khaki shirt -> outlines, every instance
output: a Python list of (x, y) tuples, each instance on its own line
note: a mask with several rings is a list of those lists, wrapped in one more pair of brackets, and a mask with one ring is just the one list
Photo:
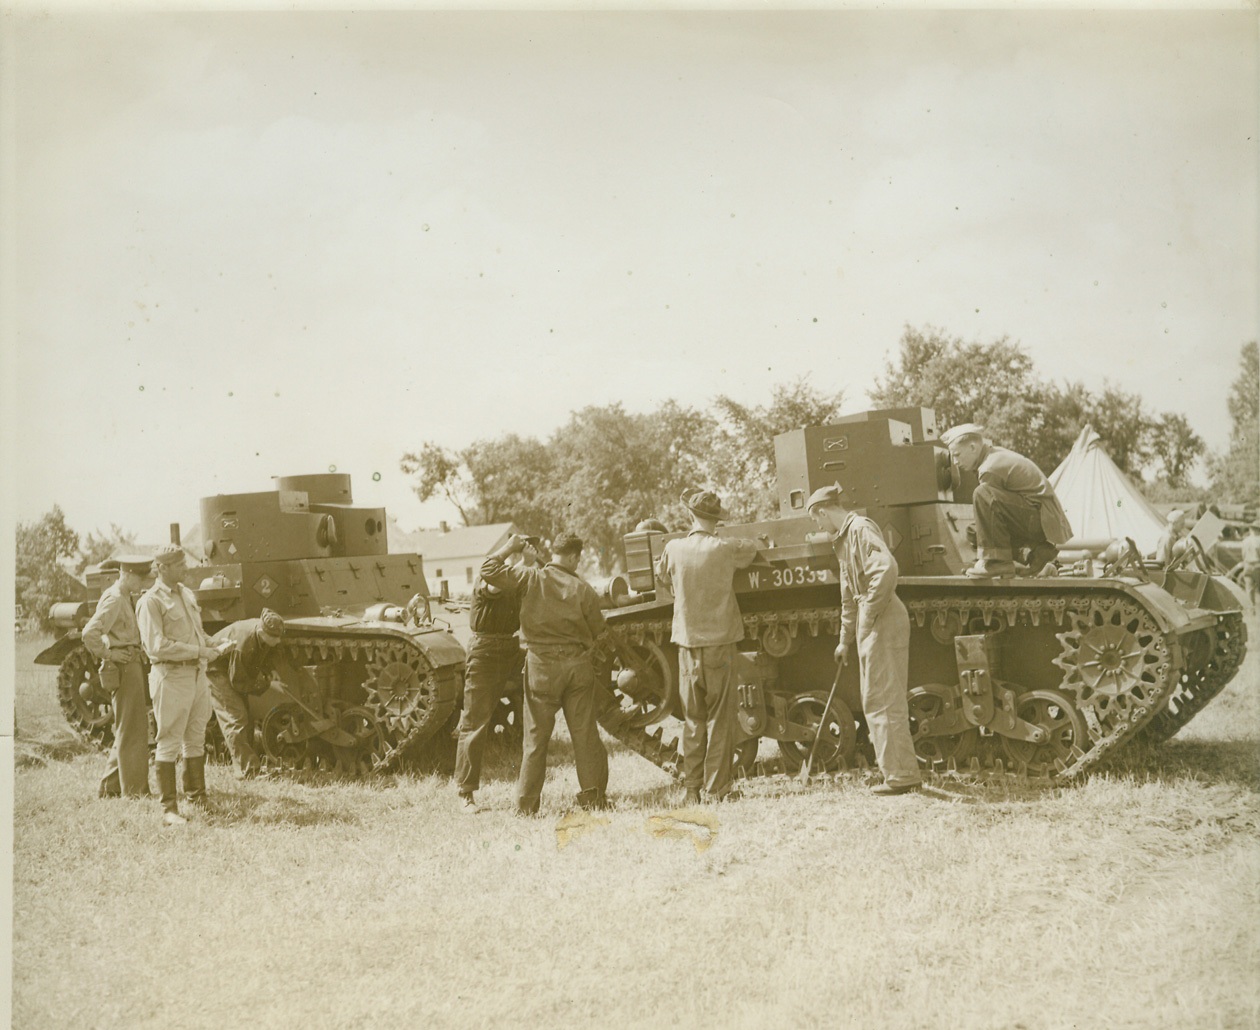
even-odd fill
[(202, 625), (200, 608), (192, 591), (180, 582), (173, 588), (167, 587), (160, 579), (142, 596), (137, 608), (137, 617), (142, 644), (151, 662), (193, 662), (199, 658), (201, 648), (208, 645), (208, 639)]
[(1067, 517), (1047, 478), (1033, 461), (1017, 453), (1000, 447), (990, 446), (978, 467), (979, 481), (1022, 496), (1039, 509), (1042, 529), (1047, 541), (1060, 546), (1072, 537), (1072, 530)]
[(1260, 536), (1253, 534), (1249, 534), (1242, 542), (1241, 554), (1243, 562), (1248, 565), (1260, 564)]
[(841, 617), (840, 642), (852, 644), (860, 631), (868, 629), (894, 599), (898, 576), (898, 566), (877, 525), (867, 517), (850, 512), (831, 543), (838, 560), (841, 591)]
[(103, 658), (107, 648), (111, 650), (140, 647), (140, 636), (134, 604), (130, 594), (124, 595), (119, 582), (115, 582), (106, 589), (98, 602), (95, 612), (84, 627), (81, 636), (84, 647), (97, 659)]
[(516, 591), (520, 599), (520, 622), (521, 636), (526, 648), (536, 654), (545, 653), (547, 649), (579, 646), (588, 651), (607, 631), (597, 595), (591, 586), (575, 573), (554, 563), (538, 568), (509, 565), (505, 560), (492, 556), (484, 560), (479, 574), (484, 581), (500, 589)]
[(701, 529), (693, 529), (686, 537), (668, 541), (657, 563), (656, 576), (675, 597), (671, 640), (681, 646), (696, 648), (736, 643), (743, 639), (745, 630), (733, 584), (734, 572), (749, 565), (757, 558), (758, 548), (754, 541), (742, 538), (723, 538)]

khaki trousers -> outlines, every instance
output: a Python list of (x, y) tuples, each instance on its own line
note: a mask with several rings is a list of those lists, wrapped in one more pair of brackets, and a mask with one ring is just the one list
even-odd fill
[(101, 784), (101, 794), (106, 795), (144, 796), (150, 793), (148, 778), (149, 764), (149, 739), (148, 706), (145, 694), (145, 681), (141, 660), (137, 658), (129, 662), (101, 661), (100, 672), (101, 685), (112, 696), (114, 738)]
[(483, 753), (491, 721), (501, 698), (519, 686), (522, 666), (522, 653), (516, 637), (492, 637), (477, 634), (470, 643), (466, 665), (463, 707), (458, 726), (458, 738), (454, 776), (459, 792), (472, 792), (479, 788)]
[(523, 721), (523, 757), (516, 792), (518, 809), (527, 812), (537, 811), (546, 774), (546, 758), (557, 712), (562, 709), (572, 742), (577, 776), (580, 790), (606, 791), (608, 776), (607, 754), (599, 734), (596, 716), (594, 671), (589, 652), (575, 649), (573, 655), (540, 657), (531, 652), (527, 654), (527, 676), (524, 692)]
[(182, 754), (185, 759), (204, 756), (206, 728), (212, 715), (211, 696), (207, 677), (200, 665), (177, 665), (156, 663), (151, 667), (149, 684), (157, 727), (155, 762), (175, 763)]
[(736, 645), (731, 644), (695, 648), (679, 647), (679, 691), (684, 713), (683, 752), (684, 786), (698, 791), (702, 785), (713, 798), (721, 798), (731, 789), (735, 746), (741, 737), (736, 718), (737, 702), (734, 680)]
[(908, 706), (908, 668), (910, 625), (907, 609), (895, 595), (880, 615), (872, 621), (867, 621), (864, 604), (859, 606), (857, 641), (862, 705), (878, 764), (888, 785), (901, 786), (922, 782), (909, 725)]

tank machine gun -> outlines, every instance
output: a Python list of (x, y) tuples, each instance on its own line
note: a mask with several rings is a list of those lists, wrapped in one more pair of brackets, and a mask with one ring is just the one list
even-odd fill
[[(862, 723), (856, 662), (842, 670), (837, 699), (827, 708), (840, 622), (838, 576), (829, 540), (815, 532), (804, 503), (814, 489), (838, 481), (849, 504), (878, 523), (900, 567), (898, 593), (911, 615), (909, 686), (912, 730), (921, 764), (940, 770), (980, 761), (1039, 776), (1080, 774), (1142, 733), (1153, 740), (1173, 735), (1231, 680), (1246, 653), (1241, 594), (1225, 578), (1187, 569), (1168, 572), (1117, 559), (1107, 566), (1099, 559), (1111, 541), (1070, 541), (1049, 577), (973, 581), (962, 574), (976, 559), (972, 474), (961, 474), (938, 439), (935, 414), (927, 408), (859, 412), (830, 425), (787, 432), (775, 438), (780, 518), (720, 528), (719, 534), (758, 540), (760, 560), (735, 576), (745, 628), (739, 679), (739, 720), (748, 738), (735, 760), (750, 773), (760, 736), (776, 740), (788, 771), (798, 768), (822, 723), (818, 762), (831, 769), (854, 760)], [(678, 712), (676, 648), (669, 641), (672, 599), (655, 581), (653, 566), (670, 534), (646, 530), (624, 537), (626, 586), (608, 620), (619, 642), (601, 721), (607, 730), (663, 768), (678, 771), (678, 742), (665, 740), (661, 723)]]
[[(449, 629), (432, 618), (421, 556), (387, 553), (384, 509), (354, 506), (347, 474), (276, 477), (274, 491), (206, 496), (200, 502), (202, 540), (208, 563), (189, 567), (184, 580), (197, 596), (208, 633), (269, 608), (285, 617), (286, 628), (272, 688), (250, 701), (260, 752), (274, 766), (385, 770), (392, 768), (437, 733), (455, 711), (463, 685), (464, 650)], [(112, 740), (110, 704), (79, 634), (113, 575), (107, 569), (88, 575), (89, 601), (53, 605), (52, 616), (64, 635), (34, 659), (38, 664), (59, 665), (58, 698), (68, 721), (86, 738), (106, 748)]]

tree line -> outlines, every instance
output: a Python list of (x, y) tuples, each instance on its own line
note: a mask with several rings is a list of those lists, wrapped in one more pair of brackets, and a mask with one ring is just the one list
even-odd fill
[[(618, 562), (620, 538), (644, 517), (654, 516), (675, 527), (687, 522), (679, 492), (702, 484), (717, 491), (741, 522), (771, 518), (777, 510), (773, 447), (774, 435), (804, 426), (825, 424), (841, 414), (843, 390), (826, 390), (803, 378), (772, 389), (769, 403), (750, 407), (722, 394), (702, 409), (667, 400), (650, 413), (628, 413), (620, 403), (581, 408), (546, 439), (504, 433), (455, 450), (429, 440), (400, 460), (420, 500), (442, 497), (455, 506), (466, 525), (509, 522), (546, 537), (568, 528), (585, 538), (602, 573), (612, 572)], [(1234, 427), (1228, 452), (1213, 455), (1182, 413), (1151, 411), (1140, 396), (1106, 380), (1097, 391), (1076, 380), (1057, 384), (1041, 376), (1024, 348), (1006, 337), (990, 342), (967, 341), (934, 328), (907, 328), (870, 393), (873, 408), (922, 406), (935, 409), (940, 430), (967, 421), (981, 422), (995, 441), (1032, 458), (1047, 474), (1060, 464), (1084, 426), (1092, 424), (1114, 462), (1153, 500), (1206, 500), (1245, 503), (1260, 499), (1260, 457), (1257, 453), (1257, 345), (1253, 340), (1242, 348), (1239, 371), (1227, 399)], [(1203, 461), (1212, 484), (1206, 489), (1195, 487), (1188, 477)]]

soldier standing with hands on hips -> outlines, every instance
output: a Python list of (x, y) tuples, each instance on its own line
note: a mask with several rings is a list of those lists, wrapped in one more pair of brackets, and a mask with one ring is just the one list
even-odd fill
[(685, 803), (699, 803), (702, 784), (712, 800), (738, 800), (739, 794), (731, 789), (738, 724), (736, 716), (735, 663), (738, 643), (746, 634), (733, 583), (735, 571), (752, 564), (758, 554), (756, 542), (741, 538), (722, 539), (715, 534), (719, 521), (730, 518), (713, 492), (701, 491), (680, 498), (692, 515), (693, 527), (687, 536), (669, 541), (657, 562), (656, 576), (675, 595), (671, 639), (679, 647), (679, 690), (684, 712), (683, 757)]
[(839, 644), (834, 655), (843, 666), (856, 646), (859, 667), (861, 700), (875, 754), (886, 782), (871, 791), (880, 796), (896, 796), (920, 789), (921, 776), (909, 726), (908, 701), (908, 670), (910, 627), (907, 609), (895, 593), (899, 568), (876, 523), (844, 507), (840, 484), (816, 490), (807, 501), (808, 512), (820, 529), (832, 534), (832, 545), (838, 559), (841, 594), (841, 620)]
[(83, 645), (100, 663), (101, 686), (111, 695), (114, 735), (105, 773), (101, 780), (98, 793), (100, 797), (150, 797), (149, 781), (148, 718), (139, 630), (134, 600), (152, 566), (152, 559), (144, 556), (125, 555), (112, 559), (119, 569), (118, 579), (104, 591), (93, 614), (80, 634)]
[(142, 645), (151, 662), (149, 685), (157, 727), (155, 763), (165, 826), (185, 824), (177, 805), (176, 764), (182, 752), (184, 763), (184, 791), (190, 803), (205, 800), (205, 733), (212, 714), (210, 687), (205, 671), (208, 662), (219, 657), (221, 650), (211, 647), (202, 625), (200, 608), (193, 592), (180, 581), (187, 565), (184, 552), (177, 544), (164, 545), (153, 560), (158, 580), (142, 597), (136, 609)]

